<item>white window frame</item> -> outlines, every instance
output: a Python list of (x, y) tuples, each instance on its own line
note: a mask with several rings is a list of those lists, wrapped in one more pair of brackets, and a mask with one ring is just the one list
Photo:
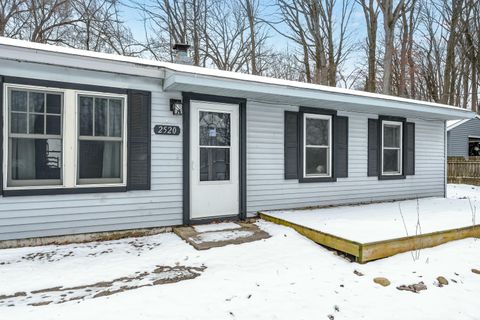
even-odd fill
[[(4, 91), (3, 112), (4, 116), (3, 131), (3, 152), (3, 188), (16, 190), (16, 189), (51, 188), (55, 188), (62, 187), (65, 174), (63, 162), (64, 162), (63, 156), (65, 152), (64, 133), (64, 118), (65, 102), (64, 91), (57, 88), (52, 88), (36, 86), (16, 84), (4, 84), (3, 93)], [(11, 171), (10, 164), (11, 146), (10, 141), (11, 135), (10, 131), (11, 117), (11, 112), (9, 104), (10, 100), (10, 92), (15, 90), (31, 92), (38, 92), (60, 94), (62, 95), (61, 116), (61, 131), (60, 138), (62, 141), (62, 167), (59, 180), (47, 180), (43, 179), (31, 180), (21, 180), (31, 185), (25, 185), (7, 186), (11, 181)], [(36, 134), (25, 134), (25, 138), (32, 137), (40, 137)], [(27, 103), (27, 131), (28, 129), (28, 107), (29, 107)], [(41, 135), (48, 139), (47, 135)], [(54, 139), (58, 139), (58, 137), (51, 137)], [(12, 134), (15, 135), (24, 135), (22, 134)], [(44, 110), (44, 114), (46, 114), (46, 110)]]
[[(3, 86), (4, 97), (2, 102), (4, 118), (3, 119), (3, 190), (20, 190), (82, 188), (125, 187), (127, 184), (127, 151), (128, 139), (127, 126), (128, 104), (127, 95), (123, 94), (117, 94), (93, 91), (84, 91), (53, 87), (38, 86), (6, 83)], [(9, 100), (9, 92), (16, 89), (23, 90), (34, 90), (59, 93), (63, 94), (61, 121), (62, 129), (61, 133), (62, 145), (62, 159), (61, 184), (34, 184), (27, 186), (9, 186), (9, 167), (10, 163), (9, 140), (10, 125)], [(79, 143), (78, 134), (79, 126), (78, 95), (98, 96), (123, 99), (122, 157), (122, 181), (118, 183), (110, 183), (80, 184), (78, 180), (78, 151)]]
[[(307, 179), (312, 178), (328, 178), (332, 177), (332, 115), (315, 114), (309, 113), (304, 113), (303, 116), (303, 178)], [(328, 120), (329, 127), (328, 140), (328, 145), (318, 146), (320, 145), (307, 145), (307, 119), (315, 119)], [(306, 152), (307, 148), (320, 148), (327, 149), (328, 153), (327, 158), (327, 174), (306, 174)]]
[[(126, 186), (127, 168), (127, 96), (125, 95), (107, 93), (86, 91), (75, 91), (75, 114), (76, 112), (75, 123), (76, 127), (75, 132), (76, 139), (75, 140), (75, 149), (77, 153), (75, 163), (75, 188), (104, 186), (105, 187)], [(122, 132), (122, 167), (121, 182), (107, 182), (101, 183), (101, 179), (81, 179), (86, 182), (81, 183), (79, 176), (79, 156), (78, 158), (80, 136), (79, 115), (80, 114), (79, 107), (79, 100), (80, 96), (87, 96), (107, 98), (113, 98), (122, 99), (122, 119), (123, 123)], [(102, 141), (110, 140), (107, 137), (103, 137)], [(98, 183), (87, 183), (89, 182), (98, 181)], [(108, 181), (108, 178), (104, 179)]]
[[(392, 121), (384, 120), (382, 121), (381, 144), (381, 163), (382, 175), (389, 176), (401, 176), (403, 173), (403, 122), (399, 121)], [(384, 141), (385, 125), (396, 126), (400, 127), (400, 142), (399, 147), (384, 147)], [(399, 150), (398, 171), (384, 171), (384, 150)]]

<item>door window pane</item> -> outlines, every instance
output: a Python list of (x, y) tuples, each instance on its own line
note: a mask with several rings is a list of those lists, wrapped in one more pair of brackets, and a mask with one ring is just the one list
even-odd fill
[(81, 96), (79, 99), (79, 109), (80, 115), (79, 120), (80, 124), (80, 135), (85, 136), (89, 136), (93, 135), (93, 97), (85, 97)]
[(305, 150), (305, 171), (306, 175), (324, 175), (328, 174), (328, 148), (318, 148), (306, 147)]
[(213, 181), (230, 180), (230, 148), (215, 148), (201, 147), (200, 150), (200, 181)]
[(199, 126), (200, 146), (230, 146), (230, 115), (231, 114), (227, 113), (200, 111), (199, 114)]
[(120, 179), (122, 170), (122, 142), (92, 141), (81, 140), (79, 150), (79, 179), (101, 179), (106, 178), (115, 179)]
[(384, 152), (384, 160), (383, 158), (384, 172), (387, 172), (396, 173), (400, 172), (399, 166), (400, 162), (399, 155), (400, 150), (396, 149), (385, 149)]
[(329, 120), (325, 119), (307, 118), (306, 121), (306, 144), (308, 145), (329, 146)]
[(11, 138), (11, 180), (58, 180), (61, 178), (62, 158), (62, 146), (61, 139), (35, 139)]

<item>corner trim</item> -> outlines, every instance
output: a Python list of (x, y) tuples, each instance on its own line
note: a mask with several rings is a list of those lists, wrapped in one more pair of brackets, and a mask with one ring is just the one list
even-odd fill
[(244, 220), (247, 216), (247, 184), (247, 169), (246, 165), (247, 155), (247, 127), (246, 110), (247, 100), (243, 98), (239, 98), (211, 95), (189, 92), (182, 92), (183, 108), (183, 117), (182, 121), (183, 131), (183, 218), (183, 224), (188, 225), (195, 223), (205, 223), (213, 221), (225, 220), (230, 217), (210, 217), (203, 219), (191, 219), (190, 216), (190, 112), (191, 100), (225, 103), (235, 104), (239, 104), (239, 132), (239, 188), (239, 211), (238, 215), (231, 217)]

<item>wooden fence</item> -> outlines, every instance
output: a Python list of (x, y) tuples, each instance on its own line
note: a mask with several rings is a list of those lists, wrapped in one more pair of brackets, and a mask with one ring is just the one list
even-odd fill
[(480, 157), (470, 157), (466, 158), (462, 157), (448, 157), (448, 183), (458, 183), (476, 185), (480, 185)]

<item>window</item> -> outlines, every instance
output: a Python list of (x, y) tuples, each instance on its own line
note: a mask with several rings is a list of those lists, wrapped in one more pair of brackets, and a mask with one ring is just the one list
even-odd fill
[(78, 180), (79, 184), (111, 183), (118, 183), (122, 182), (123, 152), (123, 99), (99, 96), (85, 95), (78, 95), (78, 102), (79, 113), (78, 122), (79, 131), (78, 168)]
[(4, 119), (5, 134), (4, 139), (4, 171), (6, 175), (4, 182), (4, 189), (72, 188), (91, 185), (100, 186), (126, 186), (126, 115), (126, 96), (88, 92), (78, 92), (74, 90), (21, 85), (5, 84)]
[(8, 116), (9, 121), (8, 130), (8, 186), (60, 185), (62, 181), (62, 124), (63, 94), (58, 92), (22, 89), (9, 89), (7, 94)]
[(469, 137), (468, 140), (468, 155), (471, 156), (480, 156), (480, 137)]
[(230, 180), (230, 139), (231, 131), (230, 122), (231, 118), (229, 113), (204, 111), (199, 111), (199, 132), (200, 160), (200, 181), (213, 181)]
[(305, 112), (303, 121), (304, 135), (304, 161), (303, 165), (304, 169), (304, 177), (331, 177), (331, 170), (332, 150), (331, 146), (332, 134), (332, 116), (315, 114), (306, 114)]
[(382, 175), (402, 175), (402, 152), (403, 154), (402, 145), (402, 139), (403, 123), (395, 121), (382, 121)]

